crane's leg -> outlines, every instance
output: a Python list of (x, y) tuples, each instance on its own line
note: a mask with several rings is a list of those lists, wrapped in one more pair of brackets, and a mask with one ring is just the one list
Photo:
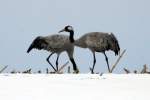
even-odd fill
[(72, 61), (74, 73), (79, 73), (79, 71), (76, 64), (74, 60), (74, 58), (70, 58), (71, 63)]
[(110, 73), (110, 69), (108, 61), (108, 58), (105, 52), (103, 54), (105, 55), (105, 59), (107, 63), (109, 73)]
[(56, 69), (58, 72), (58, 64), (59, 54), (57, 55), (56, 64)]
[(70, 51), (71, 50), (67, 51), (67, 53), (69, 58), (73, 66), (74, 73), (79, 73), (79, 69), (78, 69), (76, 64), (74, 60), (73, 53), (73, 49)]
[(93, 52), (93, 66), (94, 67), (90, 68), (92, 74), (94, 74), (94, 69), (96, 61), (95, 52)]
[(47, 58), (46, 61), (47, 59), (47, 61), (51, 66), (54, 70), (56, 72), (57, 71), (54, 67), (49, 60), (49, 58), (55, 53), (51, 53)]

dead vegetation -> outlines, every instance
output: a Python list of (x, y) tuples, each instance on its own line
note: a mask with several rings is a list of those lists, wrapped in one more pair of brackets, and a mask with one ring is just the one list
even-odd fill
[[(15, 74), (19, 73), (26, 74), (37, 74), (35, 73), (40, 74), (44, 73), (49, 74), (63, 74), (64, 73), (64, 69), (66, 66), (67, 71), (65, 72), (70, 73), (72, 73), (71, 70), (70, 66), (67, 66), (68, 62), (67, 62), (62, 66), (61, 66), (59, 70), (56, 72), (49, 71), (51, 70), (47, 68), (46, 67), (45, 71), (42, 72), (42, 70), (38, 70), (37, 72), (33, 72), (31, 68), (26, 69), (28, 70), (21, 71), (13, 70), (8, 73)], [(131, 71), (130, 69), (124, 68), (123, 67), (123, 71), (127, 74), (133, 73), (136, 74), (150, 74), (150, 71), (147, 65), (145, 64), (143, 65), (141, 70), (135, 70)], [(2, 72), (7, 68), (9, 67), (7, 66), (6, 66), (0, 70), (0, 73), (4, 73)], [(95, 74), (102, 74), (104, 73), (100, 73), (98, 72)]]
[[(7, 73), (15, 74), (18, 73), (28, 74), (32, 74), (35, 73), (33, 74), (37, 73), (40, 74), (45, 72), (47, 74), (63, 74), (64, 72), (65, 66), (67, 70), (66, 72), (68, 73), (72, 73), (71, 70), (70, 66), (66, 66), (70, 63), (69, 62), (68, 60), (66, 63), (59, 67), (58, 71), (54, 72), (50, 71), (50, 69), (46, 68), (45, 71), (41, 72), (43, 71), (39, 70), (37, 72), (33, 72), (31, 68), (26, 69), (28, 70), (21, 71), (13, 70)], [(150, 72), (147, 65), (145, 64), (141, 67), (143, 68), (139, 71), (135, 70), (132, 71), (126, 68), (123, 68), (124, 72), (127, 74), (131, 73), (140, 74), (150, 74)], [(126, 50), (123, 50), (122, 54), (121, 52), (118, 58), (114, 64), (113, 64), (111, 68), (110, 73), (114, 72), (113, 71), (116, 67), (120, 60), (123, 56), (125, 54)], [(8, 64), (7, 66), (4, 66), (1, 70), (0, 68), (0, 73), (3, 73), (5, 69), (6, 70), (8, 68)], [(96, 72), (96, 74), (100, 74), (99, 72)], [(101, 75), (102, 74), (104, 73), (101, 73)]]
[(146, 64), (144, 64), (142, 70), (139, 71), (135, 70), (133, 72), (126, 68), (122, 69), (124, 70), (126, 74), (132, 73), (139, 74), (150, 74), (150, 72)]

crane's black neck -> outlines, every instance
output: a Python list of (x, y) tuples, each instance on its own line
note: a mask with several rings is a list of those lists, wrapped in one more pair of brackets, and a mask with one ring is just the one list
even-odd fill
[(69, 38), (71, 43), (74, 43), (74, 31), (73, 30), (68, 32), (70, 32), (70, 37)]

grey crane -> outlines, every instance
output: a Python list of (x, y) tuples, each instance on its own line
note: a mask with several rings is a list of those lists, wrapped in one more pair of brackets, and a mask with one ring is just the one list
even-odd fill
[[(79, 71), (74, 60), (73, 54), (74, 50), (74, 46), (73, 42), (75, 41), (72, 41), (71, 36), (57, 34), (46, 36), (39, 36), (35, 38), (30, 46), (27, 51), (28, 54), (32, 49), (45, 50), (46, 50), (52, 53), (47, 57), (46, 61), (47, 59), (47, 61), (54, 70), (56, 73), (58, 70), (58, 62), (59, 56), (62, 52), (66, 51), (68, 55), (73, 66), (74, 73), (78, 73)], [(57, 54), (56, 65), (56, 70), (55, 68), (51, 63), (49, 60), (50, 58), (55, 52)]]
[[(91, 69), (90, 67), (91, 73), (94, 73), (94, 68), (96, 61), (95, 52), (100, 52), (104, 54), (106, 62), (107, 62), (108, 71), (110, 72), (110, 69), (107, 55), (106, 55), (105, 51), (111, 50), (114, 51), (115, 55), (118, 55), (120, 52), (120, 47), (117, 39), (113, 33), (99, 32), (89, 32), (91, 33), (87, 33), (79, 38), (80, 39), (75, 40), (74, 45), (75, 45), (82, 48), (86, 48), (90, 49), (90, 50), (93, 54), (93, 58), (94, 58), (93, 62), (93, 66)], [(74, 30), (73, 30), (72, 26), (68, 26), (70, 25), (66, 26), (64, 26), (66, 27), (59, 32), (61, 32), (66, 31), (64, 32), (69, 32), (71, 36), (72, 35), (74, 34)]]

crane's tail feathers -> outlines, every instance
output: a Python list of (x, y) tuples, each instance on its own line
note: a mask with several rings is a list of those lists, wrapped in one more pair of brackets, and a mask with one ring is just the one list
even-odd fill
[(27, 51), (28, 54), (33, 48), (33, 45), (31, 44)]
[(114, 45), (113, 49), (115, 53), (115, 55), (121, 54), (120, 53), (120, 47), (117, 39), (113, 33), (111, 33), (111, 37), (113, 41), (113, 45)]
[(36, 38), (32, 43), (27, 51), (28, 54), (33, 48), (35, 48), (41, 50), (42, 49), (46, 49), (46, 48), (48, 44), (44, 39), (45, 38), (43, 38), (39, 36), (39, 37)]

